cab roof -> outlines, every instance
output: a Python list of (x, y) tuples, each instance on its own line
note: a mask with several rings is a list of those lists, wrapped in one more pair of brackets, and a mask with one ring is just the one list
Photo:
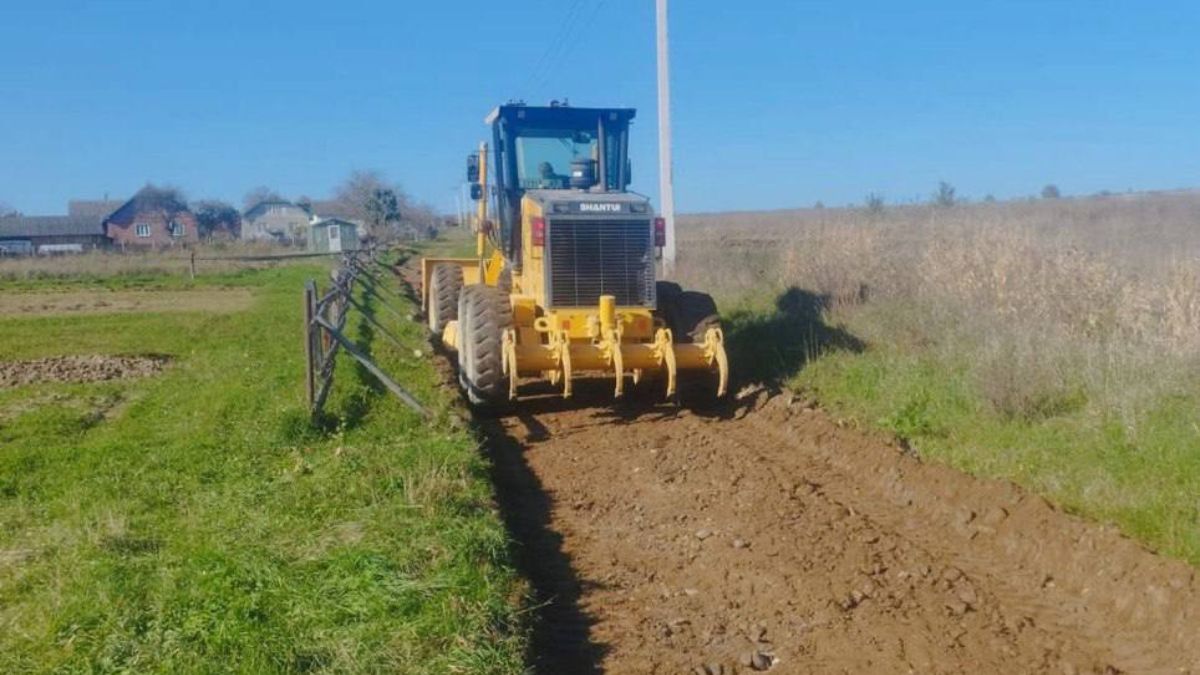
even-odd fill
[(563, 105), (551, 106), (530, 106), (522, 104), (506, 104), (494, 108), (483, 121), (491, 126), (501, 119), (519, 124), (527, 124), (540, 125), (544, 124), (573, 126), (593, 123), (602, 117), (606, 117), (610, 121), (618, 121), (627, 123), (636, 116), (636, 110), (631, 108), (580, 108)]

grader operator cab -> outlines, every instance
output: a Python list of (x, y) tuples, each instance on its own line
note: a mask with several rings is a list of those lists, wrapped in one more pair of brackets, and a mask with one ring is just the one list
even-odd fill
[(646, 197), (626, 191), (632, 177), (627, 147), (633, 109), (577, 108), (554, 104), (545, 108), (513, 103), (496, 108), (485, 120), (492, 128), (492, 141), (468, 158), (467, 175), (476, 204), (476, 257), (422, 259), (422, 300), (430, 328), (458, 356), (459, 380), (473, 404), (492, 404), (516, 398), (521, 379), (541, 376), (562, 387), (563, 396), (571, 396), (572, 378), (582, 371), (602, 371), (615, 379), (615, 396), (622, 396), (628, 376), (635, 383), (649, 375), (664, 375), (666, 396), (674, 396), (679, 372), (703, 371), (715, 374), (714, 392), (721, 397), (727, 388), (728, 368), (722, 333), (711, 297), (656, 278), (656, 262), (665, 243), (665, 229)]

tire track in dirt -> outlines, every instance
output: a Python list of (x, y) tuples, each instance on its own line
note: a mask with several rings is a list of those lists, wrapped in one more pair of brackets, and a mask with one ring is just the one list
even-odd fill
[(1200, 673), (1200, 593), (1192, 567), (1153, 555), (1107, 527), (1076, 519), (1007, 483), (975, 479), (945, 467), (920, 462), (883, 438), (839, 426), (821, 412), (760, 391), (718, 411), (695, 412), (639, 400), (611, 402), (610, 382), (580, 387), (572, 402), (548, 395), (521, 401), (514, 415), (482, 420), (503, 515), (520, 548), (518, 558), (543, 604), (532, 650), (539, 673), (754, 672), (938, 673)]

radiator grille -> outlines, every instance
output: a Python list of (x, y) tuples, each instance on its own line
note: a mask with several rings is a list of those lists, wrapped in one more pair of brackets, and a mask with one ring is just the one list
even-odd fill
[(550, 307), (592, 306), (597, 304), (600, 296), (605, 294), (615, 296), (617, 304), (623, 306), (654, 306), (654, 264), (650, 223), (646, 221), (561, 220), (555, 219), (547, 223), (548, 292)]

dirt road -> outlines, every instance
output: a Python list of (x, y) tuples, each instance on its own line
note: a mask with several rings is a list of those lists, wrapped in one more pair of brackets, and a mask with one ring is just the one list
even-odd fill
[(549, 396), (522, 403), (520, 415), (483, 420), (503, 511), (521, 548), (520, 561), (545, 604), (534, 647), (539, 673), (746, 673), (765, 668), (779, 673), (1200, 673), (1200, 585), (1192, 567), (1156, 556), (1105, 527), (1081, 521), (1008, 484), (975, 479), (947, 468), (925, 463), (880, 437), (840, 426), (823, 413), (760, 390), (718, 411), (696, 412), (636, 400), (614, 407), (607, 386), (581, 389), (571, 403)]

